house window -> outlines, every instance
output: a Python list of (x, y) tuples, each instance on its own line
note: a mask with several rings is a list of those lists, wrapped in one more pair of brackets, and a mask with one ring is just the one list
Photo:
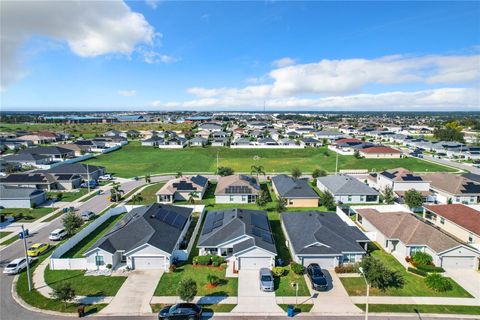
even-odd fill
[(234, 200), (234, 196), (232, 195), (231, 194), (229, 198), (231, 199), (228, 201), (233, 202)]
[(410, 256), (414, 255), (417, 252), (424, 252), (425, 248), (426, 247), (420, 246), (412, 246), (414, 247), (410, 247)]
[(364, 202), (365, 198), (365, 196), (361, 195), (360, 197), (360, 201), (363, 202)]
[(348, 195), (348, 202), (351, 202), (352, 200), (352, 196), (350, 195)]
[(247, 200), (247, 196), (243, 195), (242, 196), (242, 202), (246, 202)]
[(351, 263), (355, 263), (356, 261), (356, 254), (344, 254), (343, 257), (343, 263), (346, 264)]
[(95, 257), (95, 262), (96, 266), (101, 266), (105, 264), (104, 261), (104, 257), (102, 255), (98, 255), (96, 256)]
[(442, 216), (440, 219), (440, 222), (441, 224), (445, 224), (445, 220)]
[(474, 202), (475, 201), (475, 197), (473, 196), (470, 197), (470, 202)]
[(473, 235), (471, 234), (469, 234), (468, 243), (473, 243)]
[(456, 203), (460, 202), (460, 197), (455, 197), (455, 202), (458, 202)]

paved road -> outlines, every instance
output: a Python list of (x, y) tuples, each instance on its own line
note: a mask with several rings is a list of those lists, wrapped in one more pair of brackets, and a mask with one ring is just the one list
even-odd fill
[(470, 171), (471, 173), (478, 174), (480, 175), (480, 169), (473, 166), (468, 165), (445, 159), (441, 159), (435, 158), (429, 155), (423, 155), (424, 159), (426, 159), (440, 164), (444, 164), (450, 166), (460, 169)]

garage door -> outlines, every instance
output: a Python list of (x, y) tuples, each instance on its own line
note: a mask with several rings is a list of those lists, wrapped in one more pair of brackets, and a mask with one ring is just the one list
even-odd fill
[(336, 257), (309, 257), (307, 258), (303, 258), (303, 264), (306, 268), (307, 266), (313, 263), (317, 263), (322, 269), (331, 269), (335, 268), (338, 264), (337, 259)]
[(165, 256), (148, 256), (142, 257), (138, 256), (133, 258), (133, 268), (136, 269), (140, 270), (145, 269), (164, 269), (165, 260)]
[(269, 268), (271, 267), (271, 258), (269, 257), (243, 257), (239, 259), (239, 270), (242, 269), (259, 269), (264, 267)]
[(443, 257), (442, 260), (442, 267), (445, 268), (469, 269), (473, 269), (474, 265), (474, 258), (472, 257)]

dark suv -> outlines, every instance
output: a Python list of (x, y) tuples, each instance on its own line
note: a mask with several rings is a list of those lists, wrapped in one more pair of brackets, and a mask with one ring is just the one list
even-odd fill
[(311, 264), (307, 267), (307, 274), (311, 282), (311, 285), (314, 290), (321, 291), (326, 291), (328, 287), (328, 285), (327, 280), (321, 268), (318, 264), (315, 263)]

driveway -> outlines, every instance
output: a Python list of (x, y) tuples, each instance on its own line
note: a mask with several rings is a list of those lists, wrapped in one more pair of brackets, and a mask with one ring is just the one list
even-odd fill
[(231, 311), (235, 313), (267, 313), (265, 314), (279, 313), (284, 314), (284, 311), (276, 304), (275, 292), (264, 292), (259, 289), (259, 270), (240, 270), (238, 276), (238, 305)]
[(313, 300), (314, 305), (311, 312), (316, 312), (338, 314), (361, 314), (363, 313), (359, 308), (354, 305), (336, 273), (332, 270), (323, 270), (326, 276), (329, 286), (328, 291), (314, 291), (311, 287), (310, 281), (305, 274), (305, 279)]
[(163, 270), (135, 270), (130, 273), (127, 279), (109, 305), (100, 311), (99, 315), (144, 315), (152, 313), (150, 302), (159, 281), (164, 272)]
[(472, 269), (446, 269), (446, 275), (452, 278), (467, 291), (473, 296), (478, 299), (480, 299), (480, 273)]

